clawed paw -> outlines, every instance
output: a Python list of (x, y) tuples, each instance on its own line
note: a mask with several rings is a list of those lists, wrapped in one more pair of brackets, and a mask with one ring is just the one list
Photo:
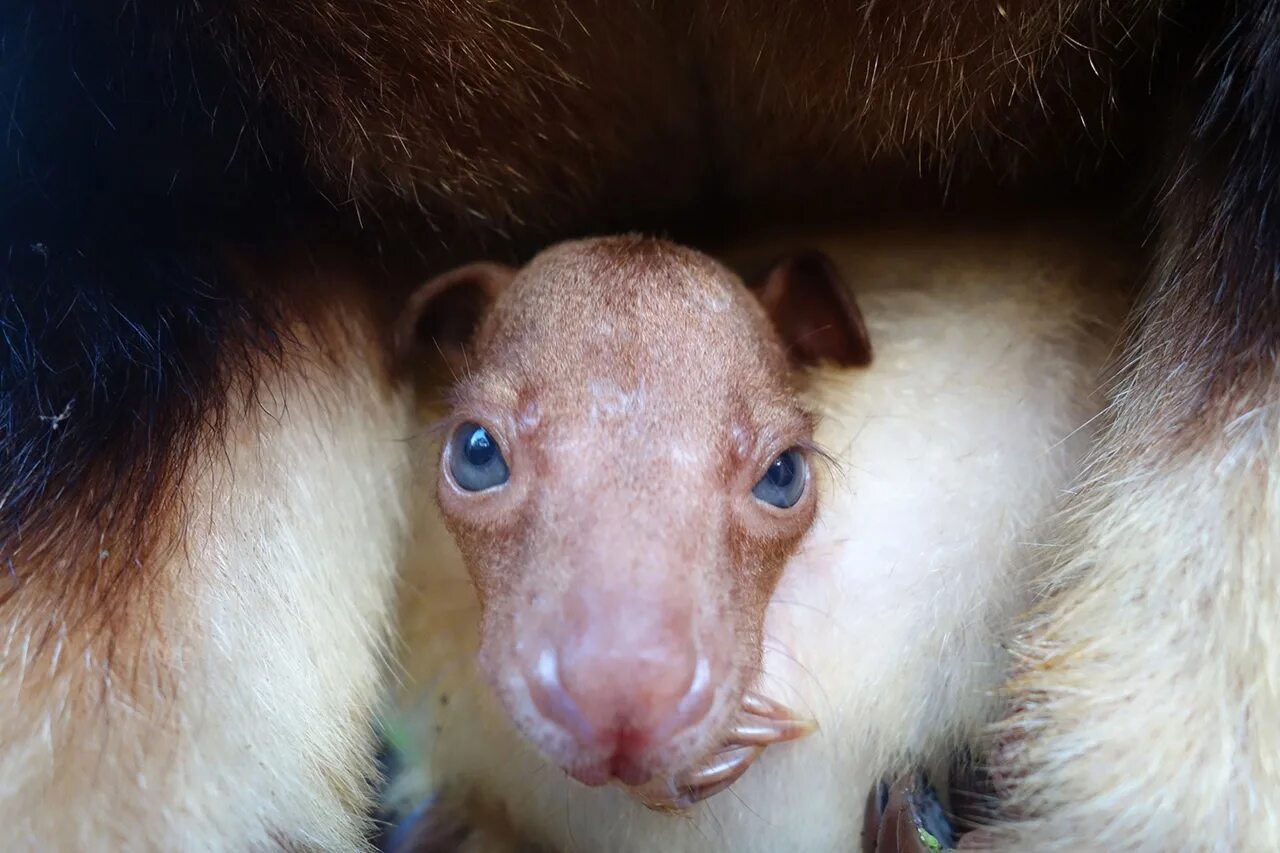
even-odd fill
[(817, 728), (814, 721), (797, 717), (792, 711), (756, 693), (748, 692), (743, 699), (739, 715), (716, 750), (704, 760), (671, 779), (656, 780), (632, 791), (649, 808), (660, 811), (678, 811), (683, 810), (726, 789), (739, 779), (768, 746), (806, 736)]

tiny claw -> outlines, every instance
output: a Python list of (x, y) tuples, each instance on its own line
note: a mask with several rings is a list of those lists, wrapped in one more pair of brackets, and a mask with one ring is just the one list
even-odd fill
[(815, 721), (792, 719), (763, 720), (757, 721), (748, 719), (740, 722), (731, 729), (726, 739), (726, 744), (743, 746), (752, 745), (762, 747), (804, 737), (814, 732), (817, 727)]
[(668, 802), (668, 807), (679, 810), (687, 808), (728, 788), (742, 776), (764, 750), (763, 746), (744, 746), (723, 751), (713, 756), (711, 760), (688, 773), (674, 785), (675, 795)]
[(738, 746), (715, 753), (704, 763), (673, 779), (652, 782), (632, 792), (643, 804), (654, 811), (673, 812), (688, 809), (696, 803), (724, 790), (740, 778), (763, 751), (764, 746)]
[(683, 781), (683, 787), (700, 789), (726, 780), (733, 781), (740, 777), (764, 750), (763, 746), (743, 746), (724, 751), (715, 755), (712, 760), (693, 771)]
[(742, 716), (729, 731), (717, 750), (702, 764), (675, 778), (652, 782), (632, 792), (649, 808), (660, 811), (677, 811), (685, 809), (728, 788), (742, 776), (769, 745), (802, 738), (818, 728), (814, 721), (797, 718), (789, 709), (758, 694), (748, 692), (742, 700)]
[(794, 715), (789, 709), (755, 692), (749, 691), (743, 695), (742, 704), (742, 709), (750, 714), (771, 719), (793, 719)]

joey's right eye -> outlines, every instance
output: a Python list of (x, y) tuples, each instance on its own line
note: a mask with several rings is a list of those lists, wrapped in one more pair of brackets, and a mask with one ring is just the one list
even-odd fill
[(466, 491), (478, 492), (497, 487), (509, 480), (509, 470), (496, 440), (484, 427), (474, 423), (464, 423), (455, 433), (450, 445), (449, 460), (449, 471), (455, 482)]

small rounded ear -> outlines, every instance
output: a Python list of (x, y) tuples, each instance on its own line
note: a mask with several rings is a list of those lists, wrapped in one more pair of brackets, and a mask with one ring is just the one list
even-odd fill
[(821, 362), (833, 362), (842, 366), (866, 366), (872, 362), (872, 347), (861, 312), (836, 267), (825, 254), (817, 251), (808, 251), (787, 257), (775, 264), (763, 281), (752, 288), (772, 321), (792, 360), (799, 365), (811, 365)]
[(515, 275), (516, 270), (501, 264), (477, 261), (442, 274), (420, 286), (409, 298), (397, 323), (394, 344), (398, 360), (405, 365), (415, 358), (442, 358), (455, 373), (465, 365), (464, 350), (471, 340), (492, 303)]

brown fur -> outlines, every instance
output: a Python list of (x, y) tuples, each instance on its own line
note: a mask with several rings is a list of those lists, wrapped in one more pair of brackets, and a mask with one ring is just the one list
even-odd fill
[[(542, 230), (546, 224), (579, 221), (584, 212), (686, 205), (697, 198), (706, 155), (698, 138), (697, 104), (689, 53), (673, 40), (662, 16), (641, 4), (566, 4), (557, 2), (425, 3), (412, 0), (318, 2), (271, 1), (236, 3), (228, 25), (242, 41), (252, 72), (298, 121), (310, 155), (339, 201), (354, 200), (370, 215), (395, 213), (387, 197), (405, 199), (445, 230)], [(675, 148), (683, 153), (677, 161), (667, 155)]]
[(1152, 35), (1151, 5), (1098, 2), (943, 2), (784, 3), (752, 1), (696, 4), (697, 43), (707, 45), (706, 64), (719, 166), (734, 199), (782, 199), (829, 206), (828, 181), (846, 187), (850, 194), (837, 202), (846, 209), (884, 204), (877, 192), (919, 177), (924, 186), (1044, 175), (1043, 166), (1090, 169), (1101, 160), (1104, 146), (1122, 143), (1123, 66), (1131, 55), (1144, 55)]
[(264, 85), (287, 106), (336, 196), (394, 216), (388, 195), (410, 200), (424, 213), (453, 227), (541, 232), (612, 224), (621, 210), (634, 222), (646, 210), (679, 210), (709, 197), (830, 205), (828, 188), (833, 180), (864, 191), (841, 199), (842, 211), (883, 203), (875, 189), (925, 177), (918, 185), (977, 175), (1009, 177), (1045, 162), (1088, 171), (1116, 144), (1121, 70), (1131, 58), (1149, 56), (1155, 12), (1151, 4), (1006, 2), (836, 3), (454, 3), (277, 0), (238, 4), (232, 23)]

